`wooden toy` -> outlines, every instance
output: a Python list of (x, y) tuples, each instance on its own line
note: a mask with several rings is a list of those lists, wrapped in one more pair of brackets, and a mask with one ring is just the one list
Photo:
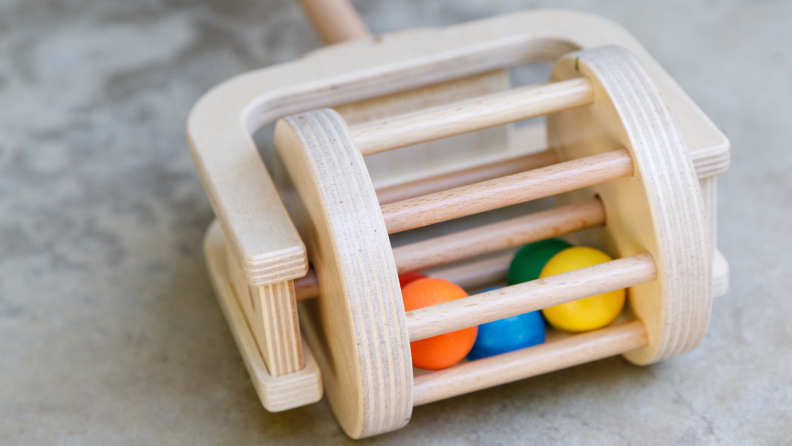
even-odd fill
[(557, 253), (572, 246), (571, 244), (559, 239), (548, 239), (526, 245), (517, 252), (509, 267), (507, 278), (508, 285), (514, 285), (538, 279), (546, 263)]
[[(541, 311), (548, 322), (555, 328), (571, 332), (579, 332), (597, 329), (608, 325), (614, 321), (622, 311), (626, 297), (625, 289), (621, 289), (546, 308)], [(613, 260), (610, 256), (599, 250), (588, 247), (572, 247), (563, 250), (554, 255), (543, 268), (540, 274), (540, 279), (602, 264)]]
[[(477, 337), (477, 327), (474, 326), (416, 341), (410, 343), (411, 358), (413, 366), (429, 370), (436, 370), (443, 369), (455, 364), (464, 358), (470, 351)], [(405, 311), (411, 311), (468, 297), (467, 293), (460, 287), (448, 281), (437, 278), (424, 278), (413, 282), (402, 289), (402, 294)]]
[[(187, 133), (195, 166), (217, 217), (205, 238), (205, 252), (212, 282), (264, 408), (274, 412), (313, 403), (325, 395), (342, 429), (354, 439), (397, 430), (409, 421), (413, 407), (618, 354), (638, 365), (652, 364), (694, 349), (706, 335), (713, 295), (723, 294), (728, 287), (728, 265), (716, 249), (715, 177), (729, 167), (729, 141), (633, 37), (613, 23), (584, 13), (536, 10), (441, 29), (411, 31), (341, 43), (324, 48), (297, 61), (247, 73), (219, 85), (198, 101), (189, 118)], [(420, 375), (413, 372), (409, 347), (412, 342), (628, 287), (629, 305), (619, 323), (587, 333), (554, 337), (550, 342)], [(594, 266), (405, 312), (398, 280), (399, 275), (421, 270), (469, 289), (504, 281), (513, 253), (500, 251), (564, 234), (577, 244), (601, 248), (618, 259)], [(387, 235), (550, 195), (557, 196), (557, 208), (393, 248)], [(508, 89), (508, 68), (537, 61), (554, 63), (549, 83)], [(250, 135), (275, 120), (275, 155), (268, 172)], [(509, 123), (546, 115), (544, 125), (513, 126)]]
[[(544, 320), (539, 310), (483, 324), (478, 327), (478, 333), (474, 344), (467, 357), (470, 361), (493, 356), (513, 351), (543, 343), (546, 337)], [(493, 291), (502, 287), (491, 287), (482, 292)]]

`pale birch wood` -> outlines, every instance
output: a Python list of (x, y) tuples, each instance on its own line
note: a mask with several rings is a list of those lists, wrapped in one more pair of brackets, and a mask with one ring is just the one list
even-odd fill
[[(513, 125), (509, 124), (410, 146), (397, 151), (384, 152), (364, 158), (375, 188), (387, 187), (459, 170), (505, 158), (512, 158), (529, 151), (533, 147), (512, 145)], [(333, 107), (350, 126), (389, 119), (419, 111), (505, 91), (510, 88), (509, 69), (499, 69), (484, 73), (399, 92)]]
[[(376, 43), (355, 43), (336, 46), (299, 61), (249, 73), (231, 80), (212, 90), (197, 103), (190, 115), (187, 132), (194, 164), (230, 245), (251, 284), (259, 286), (300, 277), (307, 271), (305, 249), (285, 211), (250, 136), (256, 130), (282, 116), (306, 110), (349, 103), (482, 73), (518, 64), (552, 60), (571, 50), (617, 43), (633, 52), (657, 81), (681, 123), (683, 136), (697, 162), (713, 166), (706, 176), (716, 175), (728, 167), (729, 141), (638, 43), (622, 28), (610, 21), (586, 14), (561, 11), (531, 11), (442, 29), (407, 32), (387, 37)], [(453, 170), (449, 160), (443, 159), (440, 166)]]
[(605, 214), (600, 202), (596, 200), (591, 201), (575, 204), (510, 219), (500, 222), (486, 225), (394, 248), (393, 252), (398, 274), (403, 274), (433, 268), (458, 261), (585, 229), (604, 224)]
[(302, 302), (301, 316), (308, 340), (322, 369), (328, 401), (341, 427), (351, 438), (361, 438), (397, 429), (408, 423), (412, 408), (412, 367), (402, 299), (387, 232), (379, 213), (379, 206), (360, 151), (354, 144), (348, 129), (339, 113), (326, 109), (292, 116), (278, 122), (275, 129), (275, 150), (285, 172), (278, 189), (288, 198), (289, 210), (308, 248), (311, 263), (316, 271), (321, 298)]
[(304, 360), (298, 322), (294, 287), (292, 281), (286, 281), (260, 287), (250, 286), (232, 253), (227, 252), (227, 265), (231, 287), (236, 297), (266, 365), (271, 376), (277, 377), (300, 370), (304, 367)]
[(207, 263), (211, 282), (261, 403), (267, 411), (278, 412), (318, 402), (321, 398), (323, 393), (321, 374), (318, 366), (305, 342), (301, 340), (305, 366), (299, 371), (275, 377), (270, 374), (240, 306), (230, 285), (232, 280), (229, 274), (225, 241), (219, 224), (215, 220), (208, 229), (204, 241), (204, 253)]
[(297, 0), (303, 9), (323, 43), (327, 45), (348, 41), (366, 39), (370, 37), (369, 31), (349, 0)]
[(729, 276), (730, 272), (730, 268), (728, 263), (721, 251), (717, 250), (716, 249), (713, 260), (713, 279), (712, 290), (713, 297), (721, 297), (728, 293), (730, 284), (730, 280)]
[(708, 222), (699, 184), (690, 155), (675, 116), (660, 87), (639, 61), (623, 48), (610, 46), (567, 55), (554, 67), (552, 79), (561, 80), (584, 76), (591, 80), (597, 100), (592, 106), (555, 113), (547, 117), (549, 143), (561, 160), (575, 159), (624, 147), (630, 151), (635, 168), (633, 176), (583, 189), (557, 197), (561, 203), (579, 201), (596, 195), (602, 199), (608, 218), (605, 227), (575, 234), (572, 238), (584, 245), (599, 246), (614, 257), (626, 257), (646, 252), (651, 253), (657, 266), (659, 280), (631, 287), (628, 294), (631, 308), (646, 326), (650, 341), (649, 346), (626, 354), (628, 360), (641, 365), (660, 361), (693, 349), (704, 339), (710, 317), (712, 297), (712, 252)]
[(363, 124), (352, 129), (354, 140), (364, 156), (469, 132), (506, 124), (592, 103), (594, 99), (591, 87), (586, 79), (572, 79), (568, 81), (526, 86), (503, 93), (486, 96), (463, 102), (451, 104), (383, 121)]
[(458, 365), (447, 369), (416, 376), (414, 387), (414, 405), (417, 406), (523, 379), (625, 353), (648, 345), (647, 331), (639, 320), (621, 325), (614, 326), (587, 333), (575, 335), (564, 339)]
[(399, 232), (536, 199), (632, 175), (633, 167), (629, 153), (624, 148), (525, 172), (385, 205), (381, 207), (382, 215), (389, 233)]
[(580, 299), (653, 281), (657, 278), (657, 270), (650, 254), (641, 254), (636, 256), (615, 260), (598, 265), (554, 276), (523, 283), (408, 312), (406, 316), (410, 342), (412, 342), (509, 317), (546, 308)]
[(557, 160), (554, 152), (547, 150), (540, 152), (457, 171), (383, 188), (376, 189), (378, 201), (382, 205), (417, 197), (458, 187), (472, 184), (555, 164)]

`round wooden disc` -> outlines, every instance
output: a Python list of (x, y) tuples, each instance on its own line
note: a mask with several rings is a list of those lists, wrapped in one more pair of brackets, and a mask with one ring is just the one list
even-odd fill
[(675, 118), (660, 88), (634, 56), (621, 47), (610, 46), (569, 54), (556, 64), (552, 76), (555, 81), (585, 76), (591, 80), (595, 90), (595, 104), (547, 116), (547, 123), (550, 145), (563, 161), (623, 148), (631, 151), (635, 172), (633, 176), (566, 194), (558, 199), (567, 202), (599, 196), (603, 201), (607, 220), (605, 228), (583, 232), (575, 242), (598, 247), (619, 258), (648, 252), (653, 255), (658, 271), (658, 280), (628, 289), (631, 310), (645, 323), (649, 336), (649, 346), (623, 355), (631, 362), (642, 365), (657, 362), (693, 349), (702, 341), (708, 326), (711, 309), (711, 270), (712, 253), (702, 196), (690, 155)]
[(275, 133), (275, 144), (280, 166), (289, 175), (280, 175), (278, 189), (305, 244), (319, 283), (319, 298), (302, 303), (301, 320), (306, 337), (321, 367), (326, 395), (340, 425), (350, 437), (357, 439), (399, 429), (409, 421), (413, 405), (411, 356), (404, 309), (391, 247), (376, 195), (363, 158), (341, 116), (333, 110), (325, 109), (292, 116), (277, 122)]

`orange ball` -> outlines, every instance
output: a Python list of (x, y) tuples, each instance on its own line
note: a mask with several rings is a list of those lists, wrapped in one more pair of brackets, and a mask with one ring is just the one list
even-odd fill
[[(437, 370), (449, 367), (455, 364), (464, 358), (472, 348), (477, 337), (478, 327), (476, 326), (417, 341), (411, 343), (411, 352), (413, 365), (419, 368), (431, 370)], [(423, 278), (410, 283), (402, 289), (405, 311), (410, 311), (466, 297), (469, 296), (462, 288), (455, 284), (439, 278)]]

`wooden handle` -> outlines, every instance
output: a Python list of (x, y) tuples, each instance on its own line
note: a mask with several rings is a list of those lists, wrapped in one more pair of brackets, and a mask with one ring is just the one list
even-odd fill
[(595, 199), (587, 202), (575, 204), (511, 219), (402, 246), (393, 249), (393, 254), (399, 274), (428, 269), (470, 258), (604, 224), (605, 212), (601, 202)]
[(353, 139), (364, 156), (496, 126), (556, 112), (593, 103), (594, 96), (590, 81), (584, 77), (560, 82), (527, 86), (469, 101), (452, 104), (389, 120), (365, 124), (352, 128)]
[(461, 299), (415, 310), (406, 313), (407, 326), (411, 342), (521, 314), (542, 309), (587, 297), (625, 288), (655, 280), (658, 274), (651, 254), (641, 254), (634, 256), (616, 260), (570, 272), (511, 286)]
[(648, 345), (648, 335), (644, 325), (640, 320), (570, 337), (564, 339), (458, 365), (447, 369), (414, 377), (413, 392), (413, 405), (417, 406), (523, 379), (628, 352)]
[(477, 166), (471, 168), (383, 188), (376, 190), (378, 201), (382, 205), (417, 197), (479, 182), (493, 179), (551, 165), (558, 162), (555, 152), (548, 150), (540, 152), (483, 165)]
[(627, 149), (621, 149), (508, 176), (385, 205), (380, 208), (389, 234), (437, 223), (540, 198), (586, 187), (624, 177), (632, 176), (633, 172), (633, 162)]
[(327, 45), (347, 41), (364, 39), (370, 37), (369, 31), (349, 0), (297, 0), (303, 9), (323, 43)]

